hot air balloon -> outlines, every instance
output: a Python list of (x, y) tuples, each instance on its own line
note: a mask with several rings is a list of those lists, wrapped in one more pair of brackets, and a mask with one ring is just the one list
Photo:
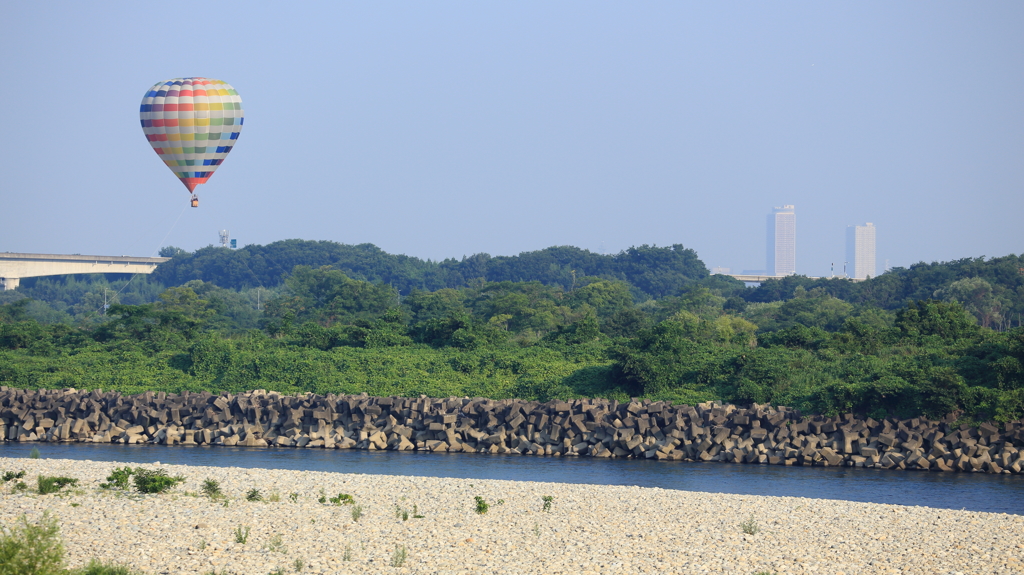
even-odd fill
[(140, 117), (143, 130), (154, 150), (182, 182), (192, 195), (191, 206), (198, 207), (198, 198), (194, 192), (197, 185), (205, 183), (222, 163), (237, 141), (244, 120), (241, 99), (232, 86), (220, 80), (197, 77), (184, 77), (157, 83), (146, 92), (140, 108)]

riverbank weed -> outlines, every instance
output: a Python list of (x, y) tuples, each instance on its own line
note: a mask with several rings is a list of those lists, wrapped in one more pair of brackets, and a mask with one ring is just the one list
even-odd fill
[(346, 544), (345, 548), (342, 555), (342, 561), (352, 561), (353, 556), (352, 549), (350, 544)]
[(337, 497), (328, 498), (330, 502), (335, 505), (351, 505), (355, 503), (354, 498), (349, 494), (343, 493), (339, 493)]
[(287, 548), (284, 544), (281, 534), (275, 534), (265, 546), (265, 549), (272, 552), (283, 553), (287, 553)]
[(406, 522), (409, 518), (409, 511), (400, 507), (400, 506), (396, 505), (396, 511), (395, 509), (396, 518), (399, 518)]
[(263, 496), (259, 490), (254, 488), (247, 492), (246, 496), (246, 500), (252, 502), (258, 502), (263, 500)]
[(57, 574), (61, 572), (64, 562), (64, 551), (63, 544), (59, 536), (59, 528), (56, 518), (50, 515), (48, 511), (44, 511), (43, 515), (38, 523), (29, 522), (25, 515), (21, 515), (13, 527), (0, 529), (0, 575), (36, 574), (41, 575)]
[(268, 500), (268, 501), (273, 502), (280, 502), (280, 496), (279, 492), (275, 491), (269, 495)]
[(181, 476), (169, 476), (165, 470), (161, 469), (153, 470), (141, 468), (135, 468), (133, 480), (137, 491), (146, 494), (155, 494), (164, 492), (185, 481), (185, 477)]
[(251, 528), (248, 526), (242, 526), (240, 525), (235, 528), (234, 532), (235, 538), (236, 543), (243, 544), (247, 543)]
[(351, 510), (351, 516), (354, 522), (358, 522), (361, 517), (362, 517), (363, 513), (363, 507), (360, 505), (354, 505)]
[(289, 494), (289, 498), (293, 503), (297, 502), (299, 495), (299, 493), (295, 492), (293, 492)]
[(481, 515), (486, 513), (489, 508), (489, 504), (480, 496), (475, 496), (475, 503), (476, 501), (475, 509), (476, 513)]
[(114, 489), (127, 490), (129, 487), (129, 482), (135, 471), (130, 467), (127, 466), (122, 468), (115, 468), (107, 478), (107, 482), (99, 484), (102, 489)]
[(22, 479), (27, 473), (23, 470), (17, 472), (9, 471), (4, 472), (2, 478), (4, 483), (17, 479)]
[(208, 478), (203, 481), (201, 492), (208, 497), (212, 499), (217, 499), (223, 495), (218, 481)]
[(301, 572), (304, 567), (304, 562), (302, 558), (296, 558), (293, 563), (293, 567), (295, 572), (297, 573)]
[(407, 558), (407, 551), (405, 546), (396, 546), (395, 550), (392, 556), (390, 565), (397, 568), (403, 565)]
[(546, 496), (542, 496), (542, 510), (545, 512), (550, 512), (552, 504), (554, 497), (549, 495), (544, 495)]
[(41, 454), (37, 448), (33, 448), (28, 457), (31, 459), (39, 459), (41, 458)]
[(56, 493), (67, 486), (74, 486), (78, 484), (78, 479), (60, 476), (49, 476), (39, 475), (37, 478), (37, 487), (38, 493), (42, 495)]
[(418, 513), (418, 507), (415, 503), (413, 506), (413, 509), (411, 513), (408, 509), (402, 507), (396, 504), (395, 511), (396, 518), (402, 519), (402, 521), (406, 521), (411, 517), (415, 519), (424, 518), (424, 516)]
[(752, 535), (756, 534), (760, 531), (760, 527), (751, 515), (749, 519), (741, 524), (741, 528), (744, 533), (748, 535)]

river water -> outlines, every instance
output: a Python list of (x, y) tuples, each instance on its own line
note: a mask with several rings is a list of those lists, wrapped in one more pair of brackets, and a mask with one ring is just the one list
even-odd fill
[(28, 457), (34, 447), (42, 457), (116, 462), (180, 464), (184, 465), (305, 470), (371, 474), (641, 486), (690, 491), (818, 498), (1006, 513), (1024, 515), (1024, 475), (992, 475), (976, 473), (944, 473), (848, 468), (803, 467), (588, 458), (563, 458), (508, 455), (312, 449), (271, 449), (232, 447), (0, 442), (0, 457)]

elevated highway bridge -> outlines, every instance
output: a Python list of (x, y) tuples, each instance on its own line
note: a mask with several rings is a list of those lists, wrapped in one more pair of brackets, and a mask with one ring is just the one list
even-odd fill
[(171, 258), (155, 257), (72, 255), (17, 253), (0, 253), (0, 289), (12, 290), (18, 287), (22, 278), (49, 276), (57, 275), (109, 273), (122, 274), (148, 274), (153, 272), (159, 264)]

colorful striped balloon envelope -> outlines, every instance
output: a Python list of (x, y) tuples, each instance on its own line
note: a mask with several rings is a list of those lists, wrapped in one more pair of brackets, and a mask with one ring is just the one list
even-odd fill
[(237, 141), (244, 120), (241, 98), (232, 86), (220, 80), (198, 77), (174, 78), (156, 84), (145, 93), (140, 109), (140, 119), (145, 135), (155, 151), (191, 193), (196, 186), (205, 183), (222, 163)]

